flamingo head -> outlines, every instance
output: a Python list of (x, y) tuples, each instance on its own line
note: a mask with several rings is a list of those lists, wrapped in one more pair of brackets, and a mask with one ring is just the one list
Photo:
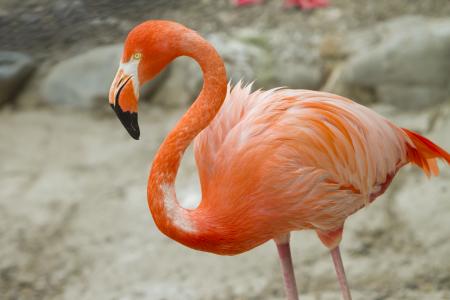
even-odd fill
[(173, 22), (163, 21), (147, 21), (137, 26), (129, 33), (125, 43), (123, 53), (118, 70), (110, 88), (109, 95), (109, 103), (128, 132), (135, 139), (139, 139), (140, 133), (138, 122), (138, 109), (139, 89), (141, 85), (155, 77), (167, 64), (177, 56), (176, 51), (172, 45), (174, 40), (170, 34), (170, 28)]

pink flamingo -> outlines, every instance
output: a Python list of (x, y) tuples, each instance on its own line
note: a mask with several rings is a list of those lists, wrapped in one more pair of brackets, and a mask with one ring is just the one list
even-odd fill
[[(325, 7), (329, 5), (328, 0), (285, 0), (283, 6), (287, 8), (294, 7), (298, 7), (298, 8), (306, 10), (321, 7)], [(244, 6), (249, 5), (260, 4), (264, 1), (262, 0), (232, 0), (233, 5), (238, 6)]]
[[(298, 299), (289, 245), (289, 232), (306, 229), (315, 230), (323, 244), (330, 250), (344, 299), (351, 299), (340, 254), (339, 246), (346, 218), (360, 209), (368, 205), (384, 192), (399, 169), (409, 163), (417, 164), (428, 175), (438, 175), (437, 158), (450, 162), (450, 155), (427, 139), (409, 130), (400, 128), (369, 109), (343, 97), (328, 93), (306, 90), (276, 89), (252, 92), (249, 86), (228, 86), (224, 63), (214, 48), (194, 31), (174, 22), (160, 20), (142, 23), (132, 30), (127, 37), (119, 69), (110, 89), (109, 101), (120, 120), (133, 138), (138, 139), (137, 106), (140, 86), (151, 79), (177, 56), (188, 56), (199, 62), (204, 78), (204, 85), (197, 99), (165, 139), (154, 159), (148, 182), (148, 204), (157, 227), (166, 235), (191, 248), (223, 255), (235, 255), (249, 250), (271, 239), (275, 240), (281, 262), (286, 293), (289, 300)], [(179, 164), (185, 150), (194, 139), (196, 160), (201, 183), (202, 201), (196, 209), (186, 209), (180, 206), (177, 200), (174, 187)]]

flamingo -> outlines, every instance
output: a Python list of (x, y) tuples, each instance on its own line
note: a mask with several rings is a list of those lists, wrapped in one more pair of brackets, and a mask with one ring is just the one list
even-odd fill
[[(344, 97), (325, 92), (279, 88), (251, 92), (251, 86), (240, 83), (233, 87), (228, 83), (224, 63), (214, 48), (196, 32), (178, 23), (162, 20), (152, 20), (138, 25), (128, 34), (119, 68), (110, 89), (109, 100), (111, 106), (130, 135), (137, 140), (140, 136), (137, 113), (140, 86), (150, 80), (176, 57), (187, 56), (197, 61), (203, 73), (204, 83), (201, 91), (195, 101), (164, 140), (154, 159), (148, 182), (148, 204), (155, 223), (161, 232), (176, 241), (190, 248), (222, 255), (236, 255), (252, 249), (270, 240), (274, 240), (278, 250), (286, 295), (289, 300), (298, 299), (289, 242), (291, 231), (313, 229), (330, 252), (344, 299), (351, 299), (339, 248), (346, 218), (372, 202), (386, 190), (399, 169), (410, 162), (417, 165), (428, 175), (438, 175), (437, 158), (450, 163), (449, 153), (415, 132), (398, 127), (373, 111)], [(178, 169), (185, 150), (193, 140), (201, 187), (202, 199), (197, 209), (187, 209), (180, 206), (175, 193), (175, 182)]]
[[(324, 7), (328, 6), (328, 0), (285, 0), (283, 6), (287, 8), (293, 7), (297, 7), (305, 10), (312, 9), (320, 7)], [(232, 4), (236, 6), (244, 6), (257, 4), (261, 4), (264, 0), (232, 0)]]

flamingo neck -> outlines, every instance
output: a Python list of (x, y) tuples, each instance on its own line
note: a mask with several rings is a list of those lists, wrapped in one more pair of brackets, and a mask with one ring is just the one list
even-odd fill
[(173, 239), (190, 247), (200, 249), (196, 240), (202, 239), (206, 229), (200, 209), (191, 210), (181, 207), (176, 197), (175, 186), (176, 175), (184, 152), (198, 133), (210, 123), (219, 110), (225, 98), (227, 89), (226, 73), (223, 61), (214, 48), (206, 41), (193, 31), (180, 33), (177, 52), (179, 56), (188, 56), (197, 61), (203, 71), (203, 87), (198, 97), (189, 109), (165, 139), (155, 157), (150, 173), (148, 185), (148, 204), (155, 222), (159, 229), (165, 234)]

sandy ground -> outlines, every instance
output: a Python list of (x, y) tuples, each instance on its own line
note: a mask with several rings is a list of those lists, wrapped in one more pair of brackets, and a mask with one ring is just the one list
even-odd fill
[[(233, 257), (223, 257), (191, 250), (168, 239), (157, 230), (149, 214), (146, 199), (146, 182), (150, 163), (159, 143), (180, 115), (180, 111), (169, 112), (143, 106), (141, 113), (142, 141), (132, 141), (110, 111), (95, 113), (42, 110), (17, 112), (6, 110), (0, 113), (0, 246), (0, 299), (6, 299), (228, 299), (284, 299), (275, 246), (270, 242), (245, 254)], [(429, 180), (415, 168), (406, 167), (400, 173), (386, 194), (367, 209), (362, 210), (348, 220), (342, 245), (343, 257), (355, 299), (450, 299), (450, 168), (445, 168), (440, 177)], [(328, 300), (339, 299), (339, 291), (331, 261), (326, 250), (312, 232), (293, 233), (293, 252), (297, 278), (302, 299)], [(414, 114), (399, 113), (385, 106), (377, 109), (384, 114), (394, 118), (397, 123), (422, 132), (450, 150), (450, 104)], [(181, 198), (193, 206), (199, 195), (192, 156), (184, 160), (177, 188)]]

